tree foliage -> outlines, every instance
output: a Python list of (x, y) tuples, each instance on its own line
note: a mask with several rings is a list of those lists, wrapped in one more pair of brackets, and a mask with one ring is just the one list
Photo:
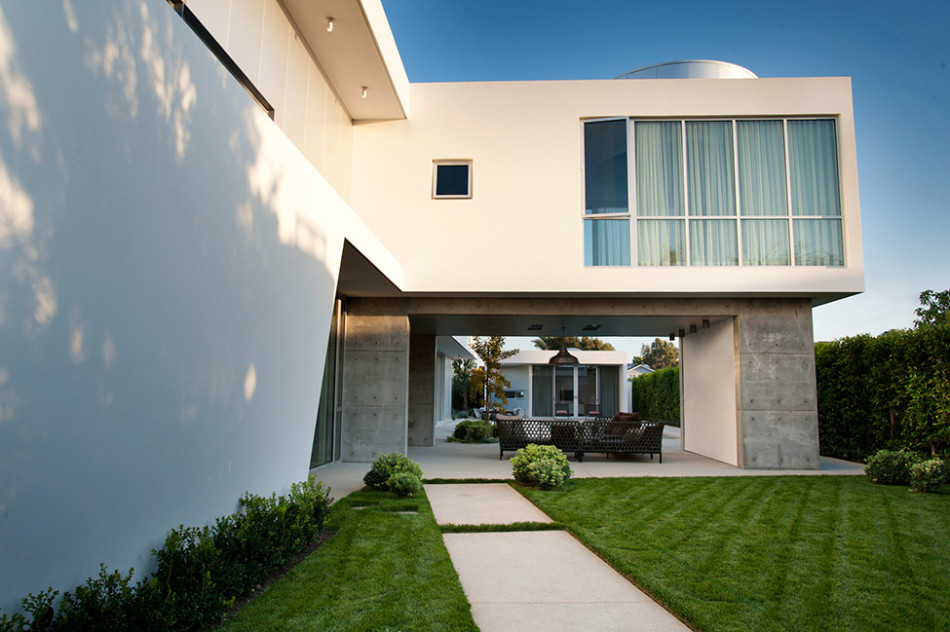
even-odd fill
[(475, 337), (470, 345), (482, 361), (483, 365), (472, 370), (470, 384), (470, 391), (473, 397), (482, 394), (485, 398), (484, 403), (486, 410), (502, 410), (507, 401), (504, 391), (510, 384), (501, 371), (501, 361), (516, 354), (517, 350), (504, 351), (504, 337), (498, 336), (493, 336), (486, 338)]
[(928, 290), (922, 292), (919, 297), (920, 305), (915, 311), (917, 317), (914, 322), (916, 328), (927, 326), (939, 326), (946, 327), (950, 326), (950, 289), (939, 292)]
[(657, 338), (649, 345), (642, 345), (640, 357), (640, 363), (646, 364), (656, 370), (677, 366), (679, 361), (679, 356), (677, 347), (673, 343)]
[(465, 358), (454, 358), (452, 362), (453, 369), (452, 388), (452, 408), (456, 410), (469, 410), (469, 401), (470, 385), (472, 372), (475, 368), (475, 364), (474, 360)]
[(549, 337), (542, 336), (532, 341), (536, 348), (544, 350), (560, 350), (563, 341), (565, 347), (570, 348), (575, 348), (581, 350), (598, 351), (602, 350), (607, 351), (615, 351), (613, 345), (598, 338), (584, 336), (579, 338), (575, 336), (561, 337)]

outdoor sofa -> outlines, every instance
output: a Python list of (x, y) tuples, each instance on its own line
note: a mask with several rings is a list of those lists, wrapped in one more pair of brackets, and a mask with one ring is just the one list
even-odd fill
[(519, 416), (496, 415), (498, 430), (500, 456), (502, 460), (505, 451), (515, 451), (531, 444), (554, 445), (566, 453), (573, 452), (578, 461), (583, 461), (584, 453), (625, 454), (649, 454), (652, 459), (655, 453), (662, 464), (662, 440), (664, 423), (659, 422), (641, 421), (637, 413), (619, 413), (612, 418), (600, 417), (591, 420), (551, 418), (523, 418)]

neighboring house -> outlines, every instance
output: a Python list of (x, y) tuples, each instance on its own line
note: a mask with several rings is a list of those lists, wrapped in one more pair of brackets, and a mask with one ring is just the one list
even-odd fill
[(595, 414), (612, 415), (621, 410), (625, 384), (622, 371), (626, 361), (626, 351), (585, 351), (569, 348), (569, 353), (578, 359), (578, 365), (553, 365), (548, 362), (558, 352), (547, 350), (520, 350), (516, 355), (502, 361), (502, 372), (510, 382), (507, 409), (521, 408), (528, 417), (552, 417), (558, 411), (569, 416), (582, 416)]
[(645, 364), (637, 364), (637, 365), (628, 367), (626, 373), (628, 379), (636, 378), (649, 373), (653, 373), (655, 371), (649, 365)]
[[(113, 569), (149, 569), (149, 552), (177, 524), (200, 525), (232, 511), (241, 494), (283, 492), (312, 465), (359, 460), (432, 442), (434, 422), (444, 414), (447, 361), (456, 335), (676, 336), (681, 347), (683, 448), (743, 468), (818, 468), (819, 462), (811, 308), (860, 292), (864, 285), (851, 83), (848, 78), (759, 78), (723, 63), (700, 62), (654, 67), (621, 80), (409, 84), (380, 0), (192, 0), (182, 3), (86, 1), (4, 3), (0, 15), (0, 562), (0, 608), (46, 586), (70, 590), (104, 564)], [(499, 227), (525, 238), (479, 253), (460, 252), (459, 243), (495, 243)]]

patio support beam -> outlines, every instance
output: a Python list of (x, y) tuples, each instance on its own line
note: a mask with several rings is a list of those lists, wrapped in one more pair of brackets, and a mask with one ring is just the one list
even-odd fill
[(408, 446), (433, 446), (436, 393), (436, 365), (437, 347), (435, 335), (410, 334), (409, 368), (408, 423)]

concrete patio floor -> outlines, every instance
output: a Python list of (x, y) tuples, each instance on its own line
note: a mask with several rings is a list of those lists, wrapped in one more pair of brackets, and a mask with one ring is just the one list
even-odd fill
[[(820, 457), (820, 470), (748, 470), (685, 451), (680, 448), (679, 428), (667, 427), (664, 432), (663, 463), (643, 455), (620, 455), (586, 454), (583, 462), (578, 462), (573, 455), (568, 454), (574, 478), (643, 477), (759, 476), (798, 475), (864, 475), (864, 465), (827, 457)], [(515, 453), (506, 451), (503, 459), (499, 459), (498, 444), (473, 444), (451, 443), (445, 441), (454, 428), (455, 422), (448, 421), (437, 424), (433, 446), (408, 448), (408, 456), (422, 467), (425, 479), (490, 479), (503, 480), (512, 478), (510, 459)], [(330, 486), (333, 498), (339, 499), (363, 487), (362, 478), (369, 469), (369, 463), (348, 463), (339, 462), (313, 469), (318, 479)]]

